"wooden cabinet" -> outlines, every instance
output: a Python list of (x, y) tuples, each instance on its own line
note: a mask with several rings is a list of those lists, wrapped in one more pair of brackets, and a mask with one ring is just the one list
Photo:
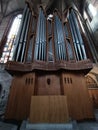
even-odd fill
[[(67, 97), (68, 108), (69, 116), (73, 119), (77, 120), (90, 119), (94, 118), (93, 111), (92, 103), (87, 89), (85, 81), (84, 76), (81, 72), (81, 74), (68, 72), (62, 72), (64, 71), (58, 72), (46, 72), (42, 71), (44, 72), (39, 73), (41, 72), (30, 73), (15, 77), (12, 82), (9, 98), (6, 112), (5, 117), (7, 119), (12, 119), (23, 120), (28, 118), (29, 117), (31, 98), (31, 96), (57, 96), (57, 97), (66, 95), (65, 96)], [(58, 102), (58, 107), (60, 104), (60, 102)], [(63, 101), (64, 103), (64, 98)], [(48, 103), (48, 105), (47, 108), (49, 105)]]
[(5, 119), (13, 119), (20, 120), (27, 119), (29, 115), (30, 107), (31, 97), (34, 93), (35, 78), (35, 74), (34, 73), (30, 73), (28, 74), (22, 75), (15, 77), (14, 78), (12, 82), (12, 83), (9, 96), (7, 107), (5, 115)]
[(88, 90), (87, 91), (85, 80), (83, 74), (79, 74), (67, 73), (63, 73), (62, 76), (62, 83), (64, 91), (64, 95), (68, 96), (67, 97), (68, 105), (69, 114), (72, 119), (80, 120), (85, 119), (90, 119), (94, 118), (93, 111), (93, 109), (91, 101), (89, 97)]

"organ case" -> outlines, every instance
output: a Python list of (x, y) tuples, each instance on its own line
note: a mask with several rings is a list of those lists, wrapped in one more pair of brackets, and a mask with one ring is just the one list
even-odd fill
[[(67, 10), (67, 14), (66, 18), (63, 12), (63, 20), (58, 10), (54, 10), (52, 19), (46, 15), (45, 11), (42, 6), (39, 6), (38, 14), (34, 15), (33, 10), (29, 1), (27, 1), (26, 5), (24, 10), (20, 28), (18, 34), (14, 43), (14, 52), (13, 56), (12, 61), (8, 61), (6, 65), (6, 69), (11, 73), (15, 75), (11, 85), (11, 89), (9, 97), (8, 104), (5, 116), (6, 119), (13, 119), (22, 120), (28, 118), (29, 114), (30, 104), (31, 100), (30, 97), (35, 95), (36, 96), (51, 96), (55, 95), (62, 96), (64, 95), (67, 96), (68, 109), (70, 117), (73, 119), (80, 120), (89, 118), (90, 119), (94, 118), (92, 105), (85, 85), (84, 75), (92, 68), (92, 64), (86, 52), (85, 48), (85, 44), (82, 37), (81, 32), (80, 26), (77, 15), (76, 11), (72, 7)], [(18, 106), (15, 108), (16, 104)], [(23, 111), (24, 107), (26, 109)]]

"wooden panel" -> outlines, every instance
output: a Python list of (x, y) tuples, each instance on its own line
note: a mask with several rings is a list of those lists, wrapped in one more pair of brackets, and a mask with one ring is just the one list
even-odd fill
[(32, 74), (27, 74), (15, 77), (12, 82), (11, 89), (10, 88), (10, 93), (9, 97), (6, 111), (5, 115), (5, 119), (13, 119), (20, 120), (27, 119), (29, 114), (30, 109), (31, 95), (35, 94), (34, 93), (35, 76), (35, 75), (31, 73)]
[(59, 123), (68, 122), (69, 120), (69, 118), (68, 109), (66, 96), (50, 96), (49, 99), (49, 107), (50, 105), (49, 109), (50, 107), (49, 115), (50, 123)]
[(49, 122), (48, 116), (49, 112), (49, 105), (48, 96), (32, 96), (31, 102), (30, 113), (30, 122), (36, 123), (45, 122)]
[(98, 89), (88, 89), (90, 97), (93, 103), (94, 108), (98, 109)]
[(31, 103), (30, 116), (29, 121), (32, 123), (46, 123), (44, 122), (49, 123), (60, 123), (67, 122), (69, 121), (68, 110), (67, 105), (66, 96), (32, 96)]
[(90, 98), (89, 99), (88, 89), (87, 91), (85, 80), (83, 75), (79, 74), (72, 74), (68, 73), (70, 74), (66, 73), (68, 74), (62, 74), (62, 84), (64, 88), (63, 87), (64, 91), (64, 95), (66, 95), (68, 100), (68, 106), (69, 114), (72, 119), (80, 120), (84, 119), (88, 119), (89, 117), (89, 119), (94, 118), (93, 109)]
[(59, 76), (57, 75), (59, 74), (42, 74), (38, 75), (36, 83), (36, 94), (39, 95), (61, 95), (60, 80)]

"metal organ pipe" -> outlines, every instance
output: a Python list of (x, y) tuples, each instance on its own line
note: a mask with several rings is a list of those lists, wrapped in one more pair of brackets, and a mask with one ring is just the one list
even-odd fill
[(42, 9), (41, 10), (40, 20), (40, 24), (39, 27), (40, 25), (39, 37), (40, 41), (39, 42), (39, 53), (38, 60), (42, 60), (42, 38), (43, 30), (42, 25), (43, 27), (43, 22)]
[(53, 50), (53, 37), (52, 33), (53, 35), (52, 28), (53, 26), (52, 21), (54, 20), (50, 19), (47, 19), (47, 27), (48, 31), (47, 29), (48, 37), (48, 39), (47, 44), (48, 42), (47, 46), (47, 50), (48, 54), (47, 52), (48, 56), (49, 57), (47, 57), (49, 62), (53, 62), (54, 61), (54, 57), (53, 53), (54, 55)]
[(70, 16), (72, 20), (74, 31), (75, 35), (75, 39), (76, 43), (75, 41), (77, 48), (78, 56), (78, 60), (84, 59), (82, 57), (81, 49), (80, 48), (79, 39), (77, 34), (77, 30), (74, 19), (72, 15), (72, 13), (70, 13)]
[(44, 15), (43, 16), (43, 26), (41, 27), (43, 27), (42, 31), (43, 29), (42, 38), (42, 60), (45, 60), (46, 58), (46, 19)]
[(56, 16), (55, 20), (56, 26), (57, 34), (56, 38), (57, 36), (57, 43), (58, 51), (59, 55), (58, 55), (60, 60), (61, 60), (61, 56), (60, 43), (60, 32), (59, 34), (60, 29), (58, 21), (58, 17)]
[(27, 4), (26, 5), (26, 6), (23, 13), (23, 16), (20, 28), (19, 33), (18, 31), (18, 36), (15, 41), (16, 46), (15, 49), (15, 53), (13, 57), (14, 60), (19, 62), (23, 62), (24, 60), (25, 51), (27, 40), (27, 38), (29, 26), (31, 15), (30, 9), (29, 8)]
[(15, 61), (16, 61), (17, 54), (19, 43), (20, 37), (22, 32), (23, 24), (25, 19), (25, 15), (27, 11), (28, 6), (27, 3), (24, 9), (21, 22), (19, 30), (14, 43), (14, 48), (12, 60)]
[[(75, 49), (76, 58), (78, 61), (87, 59), (83, 41), (79, 28), (78, 21), (73, 9), (71, 9), (69, 15), (68, 20), (72, 36), (73, 44), (73, 46), (70, 42), (70, 35), (66, 24), (62, 24), (62, 20), (59, 18), (58, 13), (56, 10), (54, 13), (54, 20), (48, 21), (47, 23), (48, 23), (46, 27), (46, 19), (47, 20), (42, 7), (39, 8), (39, 13), (37, 23), (37, 28), (35, 27), (36, 21), (34, 17), (33, 16), (32, 23), (32, 27), (30, 23), (32, 15), (27, 3), (23, 12), (23, 15), (21, 23), (20, 29), (16, 38), (14, 45), (15, 45), (14, 50), (13, 60), (17, 61), (22, 62), (26, 59), (27, 62), (32, 62), (33, 57), (32, 57), (34, 52), (34, 60), (42, 61), (46, 61), (46, 57), (49, 59), (47, 60), (53, 61), (54, 57), (54, 53), (56, 53), (56, 60), (60, 60), (66, 61), (68, 55), (68, 60), (73, 60), (74, 58), (73, 54)], [(27, 44), (28, 35), (29, 29), (29, 24), (31, 28), (32, 35), (30, 35), (29, 44)], [(48, 40), (47, 42), (48, 44), (46, 47), (46, 40)], [(47, 31), (48, 33), (48, 35), (46, 35)], [(74, 45), (74, 49), (72, 48)], [(46, 39), (47, 36), (48, 36), (48, 38)], [(36, 34), (34, 33), (35, 31), (36, 33)], [(53, 43), (54, 45), (54, 46), (52, 45)], [(54, 48), (51, 47), (53, 46)], [(64, 25), (64, 29), (63, 27)], [(49, 35), (50, 37), (49, 39)], [(66, 41), (65, 39), (66, 37)], [(53, 42), (54, 40), (54, 44)], [(54, 50), (51, 50), (52, 49)], [(28, 51), (25, 51), (26, 50)]]
[[(36, 60), (40, 60), (41, 52), (41, 44), (42, 32), (42, 17), (41, 19), (42, 15), (42, 9), (40, 8), (39, 21), (39, 26), (38, 24), (39, 32), (36, 32), (40, 35), (38, 35), (39, 39), (37, 43), (38, 43), (38, 59)], [(36, 51), (36, 50), (35, 49), (35, 51)]]
[(55, 42), (56, 54), (56, 59), (59, 60), (65, 60), (66, 58), (66, 51), (65, 47), (64, 34), (62, 26), (62, 22), (61, 21), (57, 15), (56, 13), (54, 19), (55, 19), (54, 24), (54, 38)]
[(79, 60), (78, 50), (77, 45), (77, 38), (75, 33), (75, 29), (73, 24), (72, 19), (69, 13), (69, 22), (72, 35), (72, 37), (74, 45), (76, 56), (77, 60)]
[(70, 12), (70, 16), (72, 21), (74, 31), (75, 37), (75, 42), (77, 49), (78, 60), (84, 59), (82, 57), (82, 55), (79, 43), (79, 39), (77, 35), (75, 24), (71, 13)]
[(74, 59), (72, 47), (70, 43), (70, 35), (68, 31), (68, 27), (66, 23), (64, 25), (64, 30), (66, 38), (67, 45), (66, 43), (67, 47), (68, 51), (67, 50), (68, 55), (68, 59), (73, 60)]
[(45, 61), (46, 59), (46, 16), (45, 18), (44, 13), (41, 7), (40, 6), (38, 21), (37, 26), (37, 30), (36, 41), (35, 46), (34, 59), (36, 60), (40, 60)]
[(39, 29), (40, 21), (40, 13), (39, 15), (37, 25), (36, 38), (36, 39), (35, 43), (36, 41), (35, 45), (34, 58), (36, 61), (38, 59), (38, 55), (39, 45), (39, 38), (40, 30), (39, 32), (40, 28)]
[(24, 42), (25, 32), (27, 28), (26, 24), (27, 26), (27, 24), (29, 12), (29, 9), (27, 9), (26, 17), (25, 18), (22, 31), (19, 44), (18, 54), (16, 60), (16, 61), (20, 61), (23, 62), (21, 60), (20, 53), (23, 54), (21, 53), (25, 50), (23, 50), (23, 46), (25, 43)]
[(29, 12), (27, 24), (25, 30), (24, 38), (23, 43), (22, 49), (21, 62), (25, 61), (24, 60), (25, 52), (27, 39), (29, 27), (30, 20), (31, 16), (31, 12)]
[(79, 28), (78, 22), (75, 14), (73, 9), (72, 8), (71, 13), (75, 27), (76, 33), (79, 41), (79, 45), (78, 45), (81, 57), (81, 59), (87, 59), (87, 58), (84, 45), (83, 41)]
[(27, 28), (27, 24), (29, 13), (29, 8), (27, 8), (27, 11), (25, 15), (26, 15), (25, 18), (23, 25), (22, 32), (20, 37), (18, 50), (17, 54), (16, 61), (21, 61), (22, 63), (21, 56), (23, 55), (21, 55), (23, 51), (24, 53), (23, 46), (25, 43), (24, 39), (25, 35), (25, 32)]
[(62, 23), (59, 18), (60, 27), (61, 39), (61, 53), (62, 51), (61, 56), (62, 60), (65, 60), (65, 51), (66, 51), (65, 47), (64, 34), (62, 26)]
[(58, 43), (58, 39), (56, 38), (59, 38), (55, 36), (57, 36), (56, 25), (54, 23), (54, 38), (55, 46), (56, 58), (58, 61), (59, 57), (58, 46), (57, 41)]

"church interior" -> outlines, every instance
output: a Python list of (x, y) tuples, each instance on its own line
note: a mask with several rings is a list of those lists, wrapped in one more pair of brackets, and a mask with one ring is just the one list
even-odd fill
[(98, 130), (98, 0), (30, 0), (1, 0), (0, 3), (0, 130), (68, 130)]

